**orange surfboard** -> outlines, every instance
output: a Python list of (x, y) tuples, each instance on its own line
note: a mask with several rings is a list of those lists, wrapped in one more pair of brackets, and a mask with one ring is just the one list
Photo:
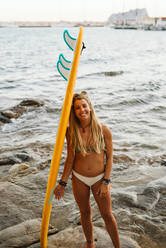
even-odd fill
[[(51, 213), (53, 194), (56, 184), (59, 168), (65, 137), (67, 127), (71, 108), (74, 89), (77, 74), (77, 70), (79, 63), (80, 55), (82, 47), (83, 28), (81, 27), (80, 26), (79, 34), (77, 39), (71, 39), (71, 47), (69, 42), (67, 40), (67, 36), (66, 38), (64, 37), (65, 41), (68, 45), (74, 52), (73, 62), (68, 61), (64, 59), (62, 55), (61, 56), (60, 66), (63, 67), (60, 69), (64, 70), (69, 71), (69, 76), (68, 76), (64, 76), (65, 80), (69, 77), (68, 82), (68, 84), (65, 97), (63, 106), (59, 125), (56, 138), (56, 142), (54, 148), (53, 156), (52, 158), (48, 181), (47, 188), (43, 210), (42, 220), (41, 227), (41, 233), (40, 240), (41, 248), (47, 248), (47, 239), (49, 222)], [(69, 64), (70, 65), (71, 63), (70, 69), (67, 65)], [(66, 61), (66, 66), (63, 65)], [(62, 73), (63, 75), (63, 70)]]

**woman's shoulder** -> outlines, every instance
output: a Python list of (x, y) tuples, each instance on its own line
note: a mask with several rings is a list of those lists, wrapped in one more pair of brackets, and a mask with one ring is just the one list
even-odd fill
[(111, 130), (110, 129), (107, 125), (103, 124), (101, 125), (103, 134), (105, 137), (112, 136)]
[(110, 128), (106, 125), (105, 124), (101, 124), (101, 125), (103, 132), (111, 132)]
[(102, 125), (104, 139), (105, 143), (106, 153), (109, 153), (107, 152), (112, 151), (112, 135), (111, 131), (109, 127), (105, 125)]

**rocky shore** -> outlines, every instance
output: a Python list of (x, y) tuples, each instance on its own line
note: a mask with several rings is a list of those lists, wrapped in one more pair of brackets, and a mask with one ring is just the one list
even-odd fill
[[(113, 213), (118, 223), (122, 248), (166, 248), (166, 243), (166, 176), (165, 157), (162, 162), (156, 162), (154, 166), (149, 164), (142, 168), (138, 163), (123, 152), (118, 151), (114, 157), (114, 165), (112, 175), (113, 180), (112, 191)], [(22, 149), (0, 154), (0, 195), (1, 199), (0, 210), (0, 248), (21, 247), (39, 248), (41, 218), (49, 170), (53, 147), (51, 146), (39, 146), (37, 145), (26, 150)], [(79, 212), (73, 198), (70, 180), (69, 180), (64, 199), (58, 202), (53, 200), (52, 212), (50, 221), (48, 243), (48, 248), (58, 247), (67, 248), (83, 247), (85, 242), (80, 223)], [(96, 248), (114, 247), (113, 246), (105, 230), (104, 224), (101, 218), (93, 196), (91, 196), (91, 202), (92, 208)], [(27, 100), (10, 109), (0, 113), (0, 121), (1, 125), (12, 122), (13, 118), (18, 118), (30, 108), (42, 107), (45, 102), (33, 100)], [(65, 156), (63, 153), (59, 175), (61, 174)]]

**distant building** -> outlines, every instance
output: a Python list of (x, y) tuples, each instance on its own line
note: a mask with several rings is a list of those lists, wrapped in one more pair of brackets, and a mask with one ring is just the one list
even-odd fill
[(144, 8), (142, 9), (137, 9), (131, 10), (127, 12), (118, 13), (114, 14), (111, 15), (108, 20), (108, 24), (123, 25), (135, 25), (136, 23), (138, 24), (142, 24), (144, 18), (148, 18), (148, 14), (146, 9)]
[(144, 29), (147, 30), (164, 30), (165, 32), (166, 28), (166, 17), (156, 17), (152, 18), (148, 17), (150, 18), (145, 18), (144, 21)]

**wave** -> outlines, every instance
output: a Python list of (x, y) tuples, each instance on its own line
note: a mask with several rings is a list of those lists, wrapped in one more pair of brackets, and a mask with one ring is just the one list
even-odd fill
[(164, 112), (164, 114), (166, 110), (166, 106), (160, 105), (158, 106), (151, 106), (153, 107), (149, 110), (151, 111), (158, 112), (161, 111), (159, 112)]
[(126, 105), (131, 106), (141, 104), (148, 104), (148, 102), (144, 99), (138, 98), (134, 98), (132, 99), (126, 100), (119, 102), (119, 105)]
[(101, 72), (95, 72), (84, 75), (83, 77), (96, 76), (103, 76), (104, 75), (105, 76), (112, 77), (116, 76), (121, 75), (125, 72), (123, 71), (103, 71)]

